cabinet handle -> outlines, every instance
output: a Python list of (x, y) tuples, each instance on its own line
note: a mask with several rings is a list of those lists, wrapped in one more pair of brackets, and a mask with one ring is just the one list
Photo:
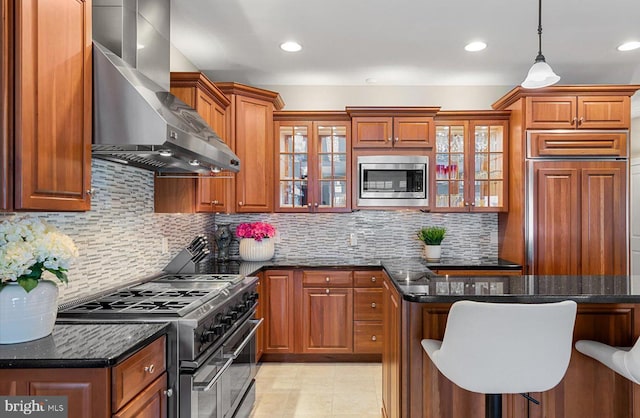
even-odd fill
[(571, 125), (573, 125), (577, 123), (577, 117), (574, 117), (571, 122)]
[(218, 200), (214, 200), (210, 203), (213, 205), (218, 205), (219, 203), (219, 201)]
[(325, 280), (327, 283), (330, 282), (330, 277), (327, 276), (325, 279)]
[(391, 142), (392, 140), (391, 136), (390, 138), (389, 136), (387, 139), (388, 142)]
[(331, 290), (327, 289), (325, 290), (326, 294), (329, 294), (331, 292), (329, 291)]
[(168, 389), (163, 391), (163, 394), (167, 397), (171, 397), (173, 394), (173, 389), (171, 388)]
[(584, 121), (584, 117), (580, 117), (580, 119), (578, 121), (578, 125), (582, 125), (582, 124)]
[(320, 204), (316, 203), (313, 205), (317, 208), (319, 205)]
[(395, 139), (396, 144), (398, 142), (399, 140), (399, 139), (397, 136)]
[(374, 283), (376, 282), (376, 277), (374, 276), (371, 277), (371, 282), (375, 282)]
[(237, 204), (239, 204), (239, 206), (243, 206), (243, 202), (241, 201)]
[(470, 205), (475, 207), (475, 202), (471, 203), (472, 204)]
[(371, 338), (372, 341), (377, 341), (377, 338), (374, 334)]
[(92, 188), (87, 190), (86, 189), (86, 194), (90, 196), (94, 194), (94, 189)]
[(307, 205), (310, 209), (312, 205), (311, 203), (307, 203)]
[(155, 370), (154, 364), (150, 364), (152, 365), (146, 366), (144, 367), (144, 371), (150, 374), (153, 374)]
[(374, 302), (372, 303), (371, 304), (371, 308), (376, 308), (376, 303)]
[(469, 203), (467, 202), (465, 202), (464, 206), (469, 206)]

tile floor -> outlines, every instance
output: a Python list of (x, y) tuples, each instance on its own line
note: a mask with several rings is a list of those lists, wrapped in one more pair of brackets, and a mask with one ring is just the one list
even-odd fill
[(348, 417), (357, 418), (381, 418), (382, 386), (382, 372), (380, 363), (260, 363), (256, 379), (256, 401), (251, 418), (301, 417), (310, 418)]

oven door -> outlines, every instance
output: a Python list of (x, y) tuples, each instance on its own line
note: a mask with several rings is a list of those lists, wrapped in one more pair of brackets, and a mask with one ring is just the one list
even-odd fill
[(233, 334), (223, 346), (224, 357), (233, 361), (222, 377), (222, 391), (221, 398), (223, 410), (223, 417), (227, 418), (236, 417), (247, 417), (255, 400), (255, 388), (253, 384), (256, 373), (256, 331), (264, 319), (249, 320), (242, 324), (238, 330)]
[(215, 352), (196, 370), (192, 372), (187, 370), (180, 372), (180, 387), (179, 392), (180, 400), (179, 404), (180, 412), (180, 418), (223, 418), (223, 412), (221, 398), (223, 377), (230, 367), (234, 359), (224, 357), (222, 347)]

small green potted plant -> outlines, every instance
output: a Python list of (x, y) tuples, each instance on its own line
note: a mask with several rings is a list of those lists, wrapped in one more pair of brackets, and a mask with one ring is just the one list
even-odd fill
[(424, 243), (424, 257), (427, 261), (436, 262), (440, 260), (441, 254), (441, 243), (445, 237), (446, 232), (446, 228), (437, 226), (429, 226), (420, 229), (417, 233), (418, 239)]

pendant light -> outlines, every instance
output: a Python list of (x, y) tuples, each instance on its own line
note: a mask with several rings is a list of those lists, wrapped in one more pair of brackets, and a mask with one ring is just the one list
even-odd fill
[(525, 80), (521, 84), (522, 87), (531, 89), (540, 88), (552, 85), (556, 83), (560, 80), (560, 77), (554, 73), (550, 66), (546, 63), (545, 58), (542, 53), (542, 25), (541, 21), (542, 9), (542, 0), (539, 0), (539, 16), (538, 29), (539, 47), (538, 54), (533, 65), (530, 69)]

